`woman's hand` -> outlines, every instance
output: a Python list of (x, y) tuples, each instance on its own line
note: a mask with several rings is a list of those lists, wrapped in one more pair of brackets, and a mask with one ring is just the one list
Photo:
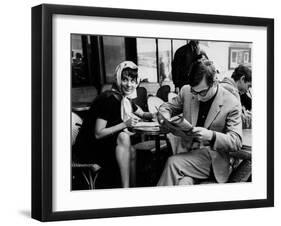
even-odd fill
[(131, 118), (124, 122), (127, 128), (128, 127), (130, 128), (136, 125), (138, 123), (139, 119), (135, 117), (131, 117)]

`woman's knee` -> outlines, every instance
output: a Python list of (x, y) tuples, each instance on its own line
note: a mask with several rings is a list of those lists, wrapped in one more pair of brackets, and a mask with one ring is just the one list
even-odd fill
[(117, 138), (117, 144), (120, 145), (126, 146), (130, 146), (130, 135), (125, 132), (121, 132), (121, 134), (120, 132)]

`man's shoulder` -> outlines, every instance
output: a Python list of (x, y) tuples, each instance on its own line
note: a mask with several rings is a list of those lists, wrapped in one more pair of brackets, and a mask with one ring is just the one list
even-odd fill
[(120, 104), (122, 97), (117, 93), (111, 90), (108, 90), (103, 92), (93, 100), (92, 105), (94, 108), (101, 107), (107, 105), (109, 105), (113, 107), (118, 104)]
[(233, 79), (226, 77), (220, 82), (220, 85), (228, 91), (232, 93), (235, 97), (239, 99), (239, 92), (237, 86), (234, 81)]
[(190, 87), (191, 89), (190, 85), (184, 85), (181, 89), (180, 93), (182, 94), (186, 94), (190, 93)]
[(221, 94), (223, 98), (225, 104), (232, 106), (240, 105), (240, 102), (238, 98), (232, 93), (224, 87), (220, 85)]

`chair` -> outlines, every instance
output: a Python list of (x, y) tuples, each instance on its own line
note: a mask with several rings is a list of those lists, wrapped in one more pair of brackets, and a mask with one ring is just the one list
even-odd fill
[(230, 156), (234, 158), (235, 161), (233, 162), (232, 167), (232, 171), (229, 177), (228, 181), (229, 183), (238, 182), (246, 182), (251, 180), (252, 166), (252, 159), (251, 150), (247, 149), (242, 149), (241, 151), (231, 152), (230, 151)]
[(72, 142), (71, 142), (73, 146), (76, 140), (77, 134), (78, 136), (79, 129), (80, 129), (82, 124), (82, 120), (76, 113), (72, 112)]
[(97, 89), (93, 86), (89, 86), (85, 87), (82, 87), (72, 88), (71, 96), (72, 98), (72, 111), (74, 112), (83, 119), (84, 119), (87, 114), (87, 112), (90, 108), (90, 106), (93, 100), (97, 97), (98, 93)]
[(171, 88), (170, 92), (175, 92), (175, 85), (172, 80), (166, 81), (165, 80), (161, 82), (161, 86), (165, 86), (166, 85), (170, 86), (170, 90)]
[(168, 102), (168, 95), (171, 89), (169, 85), (163, 85), (165, 86), (161, 86), (158, 90), (156, 96), (163, 100), (164, 102)]
[[(76, 159), (74, 153), (72, 153), (72, 189), (76, 186), (82, 189), (84, 188), (82, 187), (81, 187), (80, 183), (84, 183), (86, 184), (88, 189), (95, 189), (95, 183), (98, 176), (98, 174), (101, 168), (98, 164), (86, 164), (80, 163), (73, 159)], [(82, 119), (76, 114), (72, 112), (72, 142), (71, 140), (72, 145), (74, 145), (76, 141), (76, 139), (82, 124)], [(76, 185), (75, 186), (75, 181), (77, 181)], [(77, 190), (79, 189), (75, 189), (73, 190)]]
[(176, 93), (170, 92), (168, 95), (168, 102), (171, 103), (172, 99), (178, 96)]
[[(140, 150), (144, 151), (148, 150), (152, 153), (155, 153), (156, 151), (155, 145), (155, 141), (153, 140), (147, 140), (149, 141), (145, 141), (135, 144), (134, 147), (136, 150)], [(168, 147), (167, 146), (167, 145), (165, 141), (164, 140), (160, 140), (160, 150), (162, 150)]]
[(112, 86), (112, 84), (104, 84), (103, 86), (102, 84), (101, 93), (108, 90), (111, 90)]
[[(251, 150), (242, 148), (242, 150), (228, 153), (232, 159), (231, 164), (230, 162), (231, 171), (227, 183), (247, 182), (251, 181), (252, 167), (252, 162), (251, 158), (252, 158), (251, 154)], [(203, 181), (199, 184), (216, 183), (216, 181), (211, 179), (212, 180), (205, 180)]]
[(147, 92), (146, 88), (142, 87), (137, 87), (137, 98), (136, 98), (132, 100), (133, 102), (134, 103), (140, 107), (143, 111), (147, 111), (148, 110), (147, 107)]
[(164, 103), (164, 101), (158, 97), (154, 96), (150, 96), (150, 98), (149, 96), (147, 100), (148, 108), (149, 112), (151, 113), (155, 113), (157, 112), (159, 107)]

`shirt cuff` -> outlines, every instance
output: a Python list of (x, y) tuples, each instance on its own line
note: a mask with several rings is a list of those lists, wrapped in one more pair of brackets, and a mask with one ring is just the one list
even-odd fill
[(216, 140), (216, 132), (215, 131), (211, 131), (213, 132), (212, 137), (210, 142), (210, 146), (213, 147)]

